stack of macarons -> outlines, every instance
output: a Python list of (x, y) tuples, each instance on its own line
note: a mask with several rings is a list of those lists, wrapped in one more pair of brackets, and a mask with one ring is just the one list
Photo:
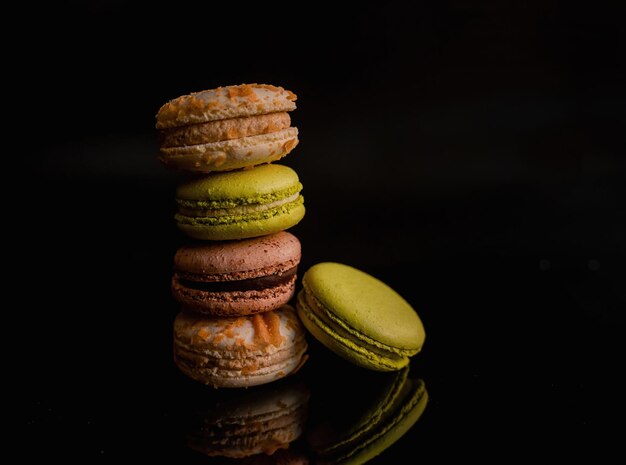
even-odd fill
[(173, 99), (161, 107), (156, 116), (156, 124), (160, 137), (160, 162), (185, 174), (176, 191), (177, 213), (175, 217), (178, 228), (190, 239), (175, 253), (171, 292), (182, 308), (174, 323), (174, 359), (181, 371), (191, 378), (214, 387), (246, 387), (269, 383), (293, 373), (306, 361), (307, 345), (304, 328), (294, 309), (288, 303), (294, 295), (301, 249), (299, 240), (286, 230), (297, 224), (305, 214), (300, 179), (290, 167), (273, 163), (288, 154), (298, 143), (298, 129), (292, 126), (288, 112), (295, 109), (296, 95), (280, 87), (256, 84), (242, 84), (197, 92)]
[(295, 109), (296, 95), (280, 87), (255, 84), (242, 84), (198, 92), (176, 98), (163, 105), (156, 116), (160, 139), (160, 161), (168, 167), (186, 173), (176, 192), (177, 211), (175, 218), (178, 227), (190, 240), (175, 254), (172, 292), (183, 308), (174, 325), (174, 350), (177, 366), (190, 377), (216, 387), (245, 387), (267, 383), (297, 371), (306, 358), (305, 329), (324, 346), (351, 363), (375, 371), (396, 371), (406, 367), (411, 357), (421, 350), (425, 337), (423, 324), (410, 304), (385, 283), (362, 271), (343, 264), (327, 262), (314, 265), (304, 274), (295, 309), (288, 305), (294, 296), (301, 254), (300, 241), (286, 230), (297, 224), (305, 213), (299, 177), (291, 168), (274, 162), (291, 152), (298, 143), (298, 129), (291, 126), (289, 112)]

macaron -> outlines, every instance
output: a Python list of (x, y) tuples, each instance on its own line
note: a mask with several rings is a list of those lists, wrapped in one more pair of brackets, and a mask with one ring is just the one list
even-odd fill
[(416, 423), (424, 412), (428, 402), (428, 393), (423, 380), (409, 378), (409, 366), (399, 371), (384, 374), (385, 379), (374, 379), (366, 380), (367, 385), (364, 389), (362, 380), (360, 384), (360, 395), (356, 397), (350, 389), (354, 380), (346, 382), (346, 389), (334, 389), (330, 392), (317, 392), (324, 400), (323, 405), (311, 405), (311, 409), (315, 415), (306, 434), (307, 441), (316, 458), (315, 463), (321, 465), (359, 465), (367, 462), (385, 451), (407, 433)]
[(278, 451), (286, 449), (303, 434), (307, 417), (310, 393), (307, 387), (299, 381), (285, 380), (284, 382), (255, 387), (233, 395), (232, 390), (219, 392), (208, 398), (193, 410), (187, 430), (187, 443), (189, 447), (210, 457), (224, 457), (239, 459), (255, 456), (275, 455)]
[(289, 167), (276, 164), (267, 164), (250, 169), (215, 174), (186, 181), (177, 188), (176, 199), (178, 211), (175, 217), (179, 230), (193, 238), (203, 240), (231, 240), (262, 236), (285, 230), (297, 224), (305, 214), (304, 200), (300, 193), (302, 186), (296, 173)]
[(264, 384), (283, 378), (297, 371), (306, 359), (305, 355), (307, 347), (305, 332), (293, 308), (286, 305), (277, 310), (273, 310), (259, 314), (234, 318), (210, 318), (197, 314), (185, 312), (179, 313), (174, 322), (174, 360), (181, 371), (189, 377), (202, 383), (216, 388), (247, 387)]
[(293, 297), (296, 285), (297, 267), (301, 258), (301, 246), (299, 240), (290, 232), (282, 231), (275, 234), (237, 241), (199, 242), (185, 245), (176, 252), (174, 259), (174, 272), (171, 283), (172, 294), (186, 309), (214, 316), (235, 316), (252, 314), (276, 309), (285, 304)]
[(409, 358), (421, 351), (425, 338), (424, 327), (418, 315), (408, 302), (389, 286), (376, 278), (362, 271), (343, 264), (327, 262), (317, 264), (308, 269), (302, 278), (303, 288), (297, 297), (297, 308), (298, 314), (307, 330), (326, 347), (350, 362), (365, 368), (380, 371), (391, 371), (401, 369), (409, 363)]
[(168, 167), (181, 170), (206, 173), (216, 171), (226, 171), (275, 161), (287, 155), (298, 143), (298, 129), (291, 126), (289, 112), (296, 108), (296, 95), (282, 87), (260, 84), (241, 84), (196, 92), (173, 99), (162, 106), (156, 116), (156, 126), (160, 135), (160, 161)]

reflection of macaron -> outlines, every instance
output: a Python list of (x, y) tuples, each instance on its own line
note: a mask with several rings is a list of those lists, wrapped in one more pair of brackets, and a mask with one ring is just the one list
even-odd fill
[(407, 365), (410, 357), (421, 350), (425, 337), (425, 333), (421, 320), (411, 306), (391, 288), (379, 280), (363, 272), (349, 266), (336, 263), (320, 263), (310, 268), (303, 276), (303, 290), (299, 293), (297, 304), (298, 313), (305, 327), (324, 345), (348, 361), (366, 368), (382, 371), (390, 371), (399, 369)]
[[(318, 416), (307, 434), (308, 443), (317, 456), (316, 463), (321, 465), (330, 464), (356, 465), (365, 463), (381, 453), (403, 436), (417, 421), (424, 411), (428, 400), (428, 395), (423, 380), (408, 379), (409, 367), (405, 368), (393, 374), (385, 374), (386, 380), (382, 383), (376, 385), (380, 388), (370, 398), (362, 391), (360, 396), (355, 396), (345, 390), (333, 393), (341, 397), (333, 400), (330, 405), (320, 406)], [(374, 385), (381, 380), (370, 380)]]
[(303, 432), (307, 415), (307, 406), (309, 399), (309, 390), (300, 382), (291, 383), (287, 382), (252, 388), (236, 395), (219, 395), (212, 397), (210, 404), (200, 409), (194, 409), (193, 422), (188, 429), (187, 443), (191, 448), (211, 457), (225, 457), (241, 459), (259, 454), (268, 455), (277, 458), (281, 456), (277, 451), (288, 448), (290, 444), (299, 438)]
[(251, 316), (234, 318), (207, 318), (200, 315), (182, 312), (176, 318), (174, 324), (174, 359), (181, 371), (191, 378), (214, 387), (245, 387), (263, 384), (282, 378), (296, 371), (304, 363), (307, 346), (304, 331), (292, 307), (286, 305), (277, 310), (273, 310)]
[(202, 91), (182, 96), (172, 100), (161, 107), (156, 116), (156, 126), (160, 133), (160, 160), (167, 166), (188, 171), (202, 172), (223, 171), (266, 163), (280, 159), (291, 151), (298, 144), (298, 129), (292, 126), (288, 112), (295, 109), (296, 95), (280, 87), (256, 84), (244, 84)]
[[(311, 463), (306, 452), (292, 444), (286, 449), (279, 449), (275, 452), (271, 454), (261, 453), (244, 457), (237, 457), (211, 456), (203, 457), (202, 463), (209, 465), (308, 465)], [(199, 453), (204, 451), (198, 449)]]
[(180, 230), (191, 237), (206, 240), (223, 240), (240, 239), (261, 236), (285, 230), (297, 224), (303, 217), (305, 212), (303, 198), (300, 194), (302, 186), (296, 173), (289, 167), (270, 163), (248, 170), (218, 173), (205, 177), (193, 179), (178, 186), (176, 198), (179, 213), (175, 217)]
[(289, 302), (295, 290), (297, 266), (301, 257), (300, 241), (293, 235), (284, 231), (271, 235), (237, 241), (217, 242), (204, 242), (183, 246), (177, 252), (174, 259), (175, 271), (172, 280), (172, 290), (174, 297), (188, 309), (216, 316), (233, 316), (257, 313), (275, 309)]

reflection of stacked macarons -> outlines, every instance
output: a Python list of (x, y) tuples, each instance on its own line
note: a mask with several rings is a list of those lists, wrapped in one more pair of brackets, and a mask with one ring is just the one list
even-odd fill
[(174, 297), (181, 303), (183, 312), (175, 321), (174, 348), (175, 360), (181, 371), (194, 379), (216, 387), (244, 387), (266, 383), (286, 376), (299, 368), (305, 359), (306, 344), (303, 329), (293, 309), (286, 304), (294, 294), (297, 266), (300, 260), (300, 243), (296, 237), (284, 231), (298, 223), (304, 216), (302, 188), (296, 173), (287, 166), (268, 164), (288, 154), (298, 143), (298, 128), (292, 127), (288, 111), (295, 109), (296, 95), (279, 87), (253, 84), (217, 88), (179, 97), (163, 105), (156, 116), (160, 139), (160, 159), (166, 166), (186, 172), (188, 176), (178, 187), (176, 195), (178, 229), (196, 241), (183, 246), (176, 254), (172, 290)]
[(187, 445), (209, 457), (237, 459), (234, 463), (243, 464), (243, 459), (261, 458), (266, 455), (272, 455), (275, 459), (281, 456), (280, 452), (289, 448), (303, 433), (308, 412), (309, 391), (303, 384), (289, 380), (281, 383), (256, 387), (234, 395), (223, 391), (210, 398), (196, 402), (190, 412), (190, 417), (186, 426)]

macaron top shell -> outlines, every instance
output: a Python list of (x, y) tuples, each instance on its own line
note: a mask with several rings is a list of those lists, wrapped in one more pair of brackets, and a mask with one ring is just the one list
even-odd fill
[(251, 239), (210, 243), (202, 242), (186, 245), (180, 248), (176, 253), (174, 260), (174, 267), (177, 272), (192, 273), (199, 279), (206, 281), (218, 281), (247, 279), (285, 271), (294, 268), (300, 262), (301, 254), (301, 246), (299, 240), (293, 235), (284, 231), (278, 233)]
[(280, 194), (280, 198), (297, 193), (302, 188), (297, 173), (287, 166), (275, 164), (266, 164), (247, 170), (211, 174), (211, 176), (196, 178), (182, 184), (178, 187), (176, 196), (178, 200), (207, 200), (207, 207), (228, 207), (228, 201), (238, 200), (233, 205), (264, 203), (272, 201), (272, 195)]
[(294, 110), (296, 106), (295, 101), (297, 97), (294, 93), (277, 86), (262, 84), (241, 84), (196, 92), (173, 99), (162, 106), (156, 116), (156, 129), (163, 129), (231, 118)]
[(314, 265), (304, 274), (303, 283), (305, 290), (316, 299), (327, 312), (330, 318), (349, 332), (386, 345), (408, 350), (418, 350), (422, 347), (425, 337), (424, 327), (418, 315), (405, 299), (383, 282), (366, 273), (349, 266), (337, 263), (327, 262)]

